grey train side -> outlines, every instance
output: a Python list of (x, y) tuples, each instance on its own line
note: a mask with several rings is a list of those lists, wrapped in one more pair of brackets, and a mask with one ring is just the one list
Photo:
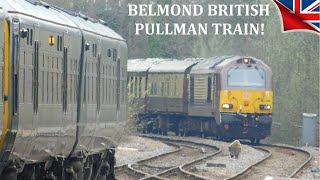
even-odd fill
[(42, 179), (72, 179), (79, 176), (85, 179), (95, 179), (99, 177), (110, 179), (114, 178), (113, 170), (114, 160), (114, 149), (119, 141), (126, 120), (127, 82), (127, 48), (125, 40), (106, 26), (104, 22), (91, 19), (83, 15), (70, 12), (38, 1), (10, 0), (0, 2), (0, 81), (0, 90), (1, 94), (0, 105), (0, 126), (2, 130), (0, 148), (0, 167), (1, 179), (29, 179), (33, 178)]

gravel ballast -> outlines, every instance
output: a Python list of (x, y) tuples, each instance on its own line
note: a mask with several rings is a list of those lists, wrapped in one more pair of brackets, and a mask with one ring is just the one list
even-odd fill
[[(266, 153), (243, 144), (241, 145), (242, 151), (238, 159), (231, 158), (229, 154), (228, 147), (230, 143), (218, 141), (211, 139), (206, 139), (194, 137), (188, 137), (168, 136), (172, 139), (177, 140), (183, 140), (193, 142), (206, 144), (210, 145), (214, 145), (222, 150), (221, 154), (206, 160), (194, 166), (190, 167), (186, 167), (188, 171), (192, 172), (199, 175), (220, 179), (223, 179), (231, 176), (241, 171), (264, 158), (266, 155)], [(174, 151), (177, 148), (168, 145), (159, 141), (149, 139), (137, 136), (130, 136), (127, 141), (120, 144), (117, 150), (116, 156), (117, 162), (116, 166), (119, 166), (131, 163), (135, 163), (138, 161), (158, 155), (168, 152)], [(313, 152), (314, 159), (311, 163), (298, 174), (297, 178), (302, 179), (320, 179), (320, 175), (319, 156), (320, 155), (319, 148), (305, 148), (308, 150)], [(167, 161), (168, 162), (172, 161), (169, 158)]]
[(134, 163), (141, 160), (158, 155), (175, 150), (175, 147), (169, 146), (168, 145), (161, 142), (152, 140), (147, 138), (144, 138), (136, 136), (131, 136), (124, 142), (120, 143), (116, 151), (116, 166), (120, 166), (131, 163)]
[[(200, 175), (203, 174), (207, 175), (210, 174), (214, 174), (219, 177), (227, 177), (233, 174), (238, 172), (260, 160), (264, 157), (264, 153), (249, 146), (245, 145), (241, 145), (242, 151), (238, 159), (231, 158), (228, 151), (228, 147), (230, 143), (223, 142), (210, 139), (206, 139), (194, 137), (186, 137), (170, 136), (170, 138), (178, 140), (188, 140), (186, 141), (201, 143), (210, 145), (214, 145), (221, 149), (222, 151), (221, 155), (208, 160), (204, 163), (196, 166), (191, 170)], [(118, 150), (116, 154), (117, 162), (117, 166), (130, 163), (134, 163), (140, 160), (174, 150), (175, 148), (158, 141), (154, 141), (147, 138), (132, 136), (127, 142), (121, 143)], [(207, 167), (207, 164), (222, 164), (226, 167)], [(167, 161), (170, 162), (170, 160)]]

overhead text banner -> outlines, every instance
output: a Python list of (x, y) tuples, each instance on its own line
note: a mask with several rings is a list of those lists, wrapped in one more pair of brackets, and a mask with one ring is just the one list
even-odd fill
[[(162, 16), (169, 17), (169, 16), (176, 17), (180, 16), (197, 17), (205, 16), (210, 17), (223, 17), (221, 16), (236, 17), (242, 16), (244, 17), (269, 16), (269, 4), (254, 4), (250, 5), (246, 4), (209, 4), (205, 6), (197, 4), (174, 4), (170, 5), (166, 4), (165, 5), (159, 4), (128, 4), (128, 15), (131, 17), (137, 16), (144, 17), (158, 17)], [(239, 23), (233, 24), (224, 22), (204, 23), (154, 23), (135, 23), (135, 34), (140, 36), (140, 33), (145, 33), (148, 35), (206, 35), (210, 32), (216, 35), (264, 35), (265, 26), (264, 23), (254, 23), (250, 22), (246, 23)]]

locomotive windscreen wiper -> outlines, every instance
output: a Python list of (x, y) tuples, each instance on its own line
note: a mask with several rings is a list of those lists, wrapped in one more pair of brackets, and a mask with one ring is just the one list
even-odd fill
[(228, 73), (228, 77), (230, 77), (233, 72), (239, 68), (237, 65), (236, 68), (234, 68), (232, 72)]
[(255, 68), (258, 72), (262, 80), (263, 78), (264, 80), (264, 75), (260, 72), (257, 66), (255, 66)]

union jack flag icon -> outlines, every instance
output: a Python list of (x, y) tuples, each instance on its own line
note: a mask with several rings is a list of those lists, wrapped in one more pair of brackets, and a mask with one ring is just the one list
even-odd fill
[(283, 30), (285, 31), (298, 30), (309, 30), (314, 31), (318, 33), (320, 33), (320, 0), (274, 0), (274, 1), (278, 7), (281, 13), (283, 24)]

